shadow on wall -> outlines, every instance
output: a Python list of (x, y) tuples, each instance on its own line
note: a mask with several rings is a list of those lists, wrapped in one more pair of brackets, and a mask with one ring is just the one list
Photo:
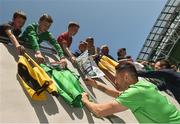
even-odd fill
[[(35, 101), (30, 98), (23, 86), (22, 83), (20, 83), (20, 80), (17, 74), (17, 80), (18, 80), (24, 92), (30, 103), (34, 109), (35, 112), (38, 118), (40, 123), (49, 123), (49, 122), (46, 116), (45, 111), (49, 116), (54, 115), (59, 113), (59, 111), (58, 107), (56, 103), (50, 94), (47, 93), (46, 96), (47, 94), (47, 100), (43, 101)], [(74, 108), (70, 106), (59, 96), (57, 99), (61, 105), (71, 118), (73, 120), (75, 120), (74, 114), (78, 119), (82, 120), (84, 116), (83, 109), (84, 111), (85, 112), (87, 117), (87, 121), (90, 123), (94, 123), (94, 121), (90, 112), (85, 108)]]
[(15, 47), (13, 45), (11, 46), (12, 45), (3, 44), (7, 49), (8, 51), (13, 57), (16, 62), (18, 61), (18, 54)]
[[(8, 51), (13, 57), (16, 62), (18, 62), (19, 57), (18, 56), (18, 52), (17, 52), (15, 47), (13, 45), (3, 44), (7, 49)], [(25, 49), (28, 54), (29, 55), (34, 59), (35, 59), (34, 56), (35, 52), (33, 50), (29, 49), (25, 48), (27, 49)]]
[(48, 120), (44, 112), (44, 111), (49, 115), (51, 116), (52, 115), (59, 113), (59, 111), (57, 105), (51, 95), (47, 93), (46, 96), (47, 94), (47, 100), (43, 101), (35, 101), (31, 99), (27, 93), (27, 92), (24, 88), (22, 84), (23, 83), (20, 83), (20, 80), (17, 74), (17, 80), (18, 80), (26, 96), (34, 109), (38, 118), (40, 123), (48, 123)]
[[(83, 108), (74, 108), (69, 105), (67, 105), (67, 104), (63, 99), (59, 97), (58, 99), (59, 103), (63, 106), (64, 110), (68, 113), (72, 120), (75, 120), (75, 117), (72, 115), (74, 115), (79, 119), (81, 120), (82, 118), (83, 120), (84, 114), (85, 111), (85, 115), (86, 113), (88, 123), (94, 123), (94, 122), (93, 118), (91, 114), (85, 107)], [(83, 111), (84, 109), (84, 112)]]

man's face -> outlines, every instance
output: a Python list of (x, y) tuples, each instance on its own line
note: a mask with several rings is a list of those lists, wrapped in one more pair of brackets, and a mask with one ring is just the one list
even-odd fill
[(90, 48), (94, 46), (94, 41), (89, 39), (86, 41), (87, 43), (88, 48)]
[(120, 55), (122, 56), (126, 56), (126, 50), (120, 50)]
[(155, 70), (161, 70), (162, 69), (161, 64), (160, 62), (156, 62), (154, 66)]
[(73, 27), (69, 27), (68, 30), (70, 36), (72, 36), (76, 35), (79, 29), (79, 27), (75, 26), (71, 26)]
[(21, 29), (25, 23), (26, 20), (24, 18), (20, 17), (16, 17), (13, 21), (13, 25), (15, 29)]
[(83, 43), (79, 44), (79, 49), (82, 53), (83, 52), (87, 49), (87, 44), (86, 43)]
[(103, 53), (101, 54), (108, 55), (109, 53), (109, 48), (107, 47), (103, 47), (101, 51)]
[(125, 78), (126, 75), (122, 73), (116, 73), (115, 77), (115, 81), (116, 89), (120, 91), (121, 91), (125, 90), (126, 86), (127, 81), (126, 83), (126, 76)]
[(40, 32), (44, 32), (48, 31), (49, 27), (50, 29), (51, 24), (52, 23), (50, 23), (45, 20), (41, 21), (39, 21), (39, 30)]

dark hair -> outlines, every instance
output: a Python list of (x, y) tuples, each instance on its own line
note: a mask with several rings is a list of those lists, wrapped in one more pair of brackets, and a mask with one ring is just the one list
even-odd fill
[(123, 62), (119, 62), (119, 63), (115, 68), (117, 73), (126, 72), (130, 73), (131, 75), (132, 76), (136, 79), (138, 80), (138, 75), (135, 67), (132, 63), (125, 61), (121, 61)]
[(161, 63), (160, 64), (161, 67), (165, 67), (166, 69), (171, 68), (171, 65), (169, 61), (164, 59), (162, 60), (156, 61)]
[(85, 41), (89, 40), (94, 41), (94, 38), (93, 37), (89, 37), (85, 39), (87, 40)]
[(130, 56), (126, 56), (127, 59), (132, 59), (132, 57)]
[(39, 21), (43, 21), (44, 20), (50, 23), (53, 23), (53, 19), (52, 18), (49, 14), (45, 13), (40, 17)]
[(71, 21), (73, 22), (69, 22), (68, 28), (72, 27), (76, 27), (80, 28), (79, 24), (77, 22)]
[(79, 41), (79, 45), (82, 44), (88, 44), (84, 41)]
[(20, 17), (24, 19), (25, 21), (27, 19), (26, 14), (22, 11), (19, 10), (17, 11), (13, 14), (13, 19), (16, 19), (14, 18)]
[(88, 39), (87, 37), (85, 41), (86, 43), (91, 42), (93, 45), (94, 43), (94, 38), (92, 37), (88, 37)]
[(119, 50), (118, 48), (117, 55), (118, 56), (120, 56), (120, 51), (126, 51), (126, 48), (120, 48)]

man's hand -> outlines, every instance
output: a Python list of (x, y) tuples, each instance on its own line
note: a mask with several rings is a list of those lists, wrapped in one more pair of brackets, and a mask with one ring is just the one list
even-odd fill
[(85, 93), (80, 94), (82, 95), (81, 101), (82, 100), (83, 103), (87, 102), (85, 101), (89, 101), (88, 98), (89, 100), (89, 95), (88, 94), (84, 92)]
[(67, 61), (64, 59), (66, 58), (62, 58), (58, 61), (54, 61), (50, 63), (52, 64), (56, 64), (60, 65), (61, 68), (63, 68), (67, 67)]
[(73, 55), (71, 58), (70, 56), (70, 61), (74, 64), (76, 64), (76, 59)]
[(67, 60), (66, 62), (65, 58), (61, 58), (63, 59), (60, 59), (59, 63), (62, 68), (68, 67), (67, 66)]
[(41, 53), (40, 52), (36, 52), (35, 57), (36, 58), (38, 63), (43, 63), (45, 60)]
[(86, 85), (91, 86), (95, 88), (97, 88), (97, 84), (98, 85), (96, 81), (90, 78), (86, 78), (85, 81)]
[(17, 52), (18, 50), (18, 54), (23, 55), (25, 53), (25, 49), (24, 46), (20, 45), (16, 46), (16, 48)]

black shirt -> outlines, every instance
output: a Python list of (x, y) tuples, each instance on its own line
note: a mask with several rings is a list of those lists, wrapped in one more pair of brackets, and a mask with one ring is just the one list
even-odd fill
[(165, 83), (166, 88), (170, 90), (173, 94), (178, 102), (180, 103), (180, 73), (174, 71), (170, 69), (165, 69), (157, 71), (153, 71), (145, 72), (139, 71), (138, 74), (140, 77), (152, 78), (163, 79)]
[(13, 24), (14, 23), (10, 22), (8, 23), (7, 23), (0, 25), (0, 36), (7, 37), (8, 37), (5, 31), (9, 29), (10, 29), (15, 36), (16, 37), (18, 37), (20, 34), (21, 32), (22, 31), (18, 29), (14, 29)]
[(119, 55), (118, 60), (118, 61), (123, 59), (127, 59), (124, 57), (120, 57)]

